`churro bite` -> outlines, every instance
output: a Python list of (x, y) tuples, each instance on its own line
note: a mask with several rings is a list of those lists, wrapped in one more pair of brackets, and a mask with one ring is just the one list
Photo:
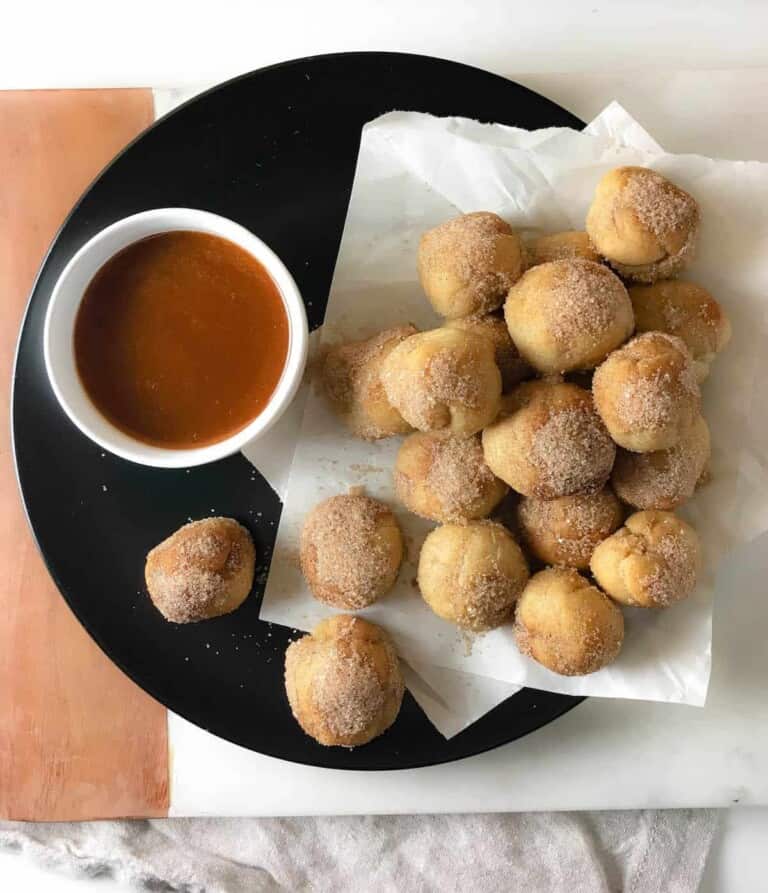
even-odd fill
[(610, 664), (619, 654), (623, 642), (624, 623), (621, 611), (607, 596), (572, 568), (549, 568), (533, 575), (518, 600), (515, 616), (515, 638), (520, 651), (555, 673), (570, 676), (590, 674)]
[(438, 431), (461, 436), (474, 434), (493, 421), (498, 413), (501, 393), (501, 376), (494, 357), (494, 349), (489, 339), (464, 331), (444, 327), (410, 336), (392, 350), (382, 364), (381, 377), (388, 400), (411, 426), (422, 431)]
[(151, 600), (166, 620), (176, 623), (189, 623), (213, 618), (236, 610), (249, 595), (253, 582), (255, 563), (255, 549), (249, 532), (232, 518), (212, 517), (186, 524), (148, 553), (145, 568), (145, 580)]
[(436, 312), (447, 319), (486, 314), (500, 307), (509, 288), (520, 276), (524, 268), (524, 252), (520, 238), (502, 218), (492, 212), (474, 212), (451, 219), (425, 232), (421, 238), (418, 253), (418, 274), (425, 293)]
[(708, 466), (710, 454), (710, 440), (709, 429), (703, 417), (699, 415), (674, 446), (666, 450), (641, 453), (618, 450), (611, 479), (616, 494), (626, 503), (639, 510), (671, 510), (682, 504), (693, 495)]
[(484, 430), (482, 440), (485, 459), (492, 472), (516, 491), (526, 496), (549, 499), (601, 489), (608, 480), (615, 457), (615, 446), (594, 407), (591, 394), (574, 384), (562, 382), (534, 381), (521, 384), (505, 399), (503, 411), (498, 421)]
[(562, 260), (582, 259), (597, 262), (601, 262), (601, 257), (595, 249), (585, 231), (577, 231), (573, 230), (543, 235), (531, 241), (526, 245), (528, 268), (544, 263)]
[(582, 570), (587, 570), (592, 553), (596, 546), (621, 526), (624, 516), (621, 504), (612, 491), (607, 487), (592, 493), (572, 495), (546, 500), (530, 497), (522, 497), (517, 507), (517, 521), (523, 543), (534, 557), (547, 564), (573, 567)]
[(378, 626), (353, 616), (337, 615), (322, 621), (312, 632), (289, 645), (285, 657), (285, 689), (292, 713), (304, 732), (323, 745), (350, 747), (366, 744), (386, 731), (397, 718), (404, 693), (404, 684), (394, 646), (386, 632)]
[(515, 602), (528, 578), (528, 568), (522, 551), (509, 532), (500, 524), (488, 521), (477, 521), (458, 524), (447, 524), (432, 531), (425, 540), (420, 553), (417, 582), (422, 596), (434, 613), (460, 627), (477, 632), (485, 631), (496, 627), (510, 619)]
[(690, 352), (682, 340), (674, 336), (658, 332), (650, 332), (638, 336), (608, 357), (595, 372), (593, 379), (593, 393), (595, 405), (613, 440), (625, 449), (637, 452), (648, 452), (668, 449), (676, 445), (700, 414), (700, 393)]
[(689, 596), (695, 587), (700, 561), (700, 548), (697, 534), (693, 528), (670, 512), (658, 511), (642, 511), (631, 515), (623, 526), (594, 550), (590, 565), (594, 578), (610, 597), (621, 604), (640, 607), (666, 607)]
[(365, 340), (344, 343), (333, 347), (328, 351), (321, 368), (321, 380), (326, 394), (332, 407), (353, 434), (364, 439), (375, 440), (409, 432), (411, 428), (389, 401), (380, 378), (380, 372), (382, 364), (391, 351), (406, 338), (416, 333), (417, 329), (411, 325), (403, 325), (383, 331)]
[(691, 353), (699, 382), (707, 377), (712, 362), (716, 356), (729, 342), (731, 335), (730, 323), (721, 306), (706, 289), (694, 283), (681, 280), (668, 280), (649, 285), (635, 285), (628, 290), (633, 305), (638, 333), (650, 331), (660, 331), (677, 336), (683, 340)]
[(341, 494), (325, 500), (314, 507), (305, 520), (300, 537), (300, 561), (303, 574), (313, 595), (320, 601), (337, 608), (356, 610), (367, 607), (389, 591), (394, 584), (403, 558), (403, 538), (397, 521), (388, 506), (368, 496), (357, 494)]
[(688, 266), (693, 256), (700, 220), (699, 206), (693, 197), (657, 172), (648, 168), (627, 166), (611, 170), (599, 181), (586, 221), (586, 229), (595, 248), (622, 277), (641, 282), (653, 282), (676, 275)]
[(480, 317), (469, 317), (447, 321), (446, 327), (458, 329), (488, 338), (492, 343), (494, 350), (494, 357), (502, 377), (502, 391), (506, 393), (520, 382), (533, 377), (534, 371), (530, 365), (521, 357), (519, 352), (512, 340), (505, 322), (501, 317), (493, 315), (488, 315)]
[(405, 439), (397, 455), (394, 473), (395, 490), (402, 504), (415, 514), (439, 522), (482, 519), (487, 516), (507, 493), (508, 487), (492, 473), (485, 461), (479, 435), (466, 438), (448, 437), (439, 434), (416, 432)]
[(543, 263), (528, 270), (510, 290), (505, 305), (505, 317), (510, 334), (521, 355), (536, 369), (544, 373), (558, 373), (593, 368), (632, 334), (634, 326), (632, 307), (625, 287), (616, 275), (604, 265), (581, 259), (572, 259)]

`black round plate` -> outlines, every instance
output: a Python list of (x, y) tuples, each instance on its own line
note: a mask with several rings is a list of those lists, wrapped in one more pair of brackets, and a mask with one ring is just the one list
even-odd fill
[(152, 207), (183, 206), (205, 209), (233, 218), (263, 238), (283, 258), (305, 297), (312, 329), (321, 324), (348, 203), (363, 124), (388, 110), (403, 109), (469, 117), (526, 127), (583, 126), (573, 115), (524, 87), (478, 69), (421, 56), (381, 53), (355, 53), (301, 59), (253, 72), (203, 94), (162, 119), (131, 144), (93, 183), (65, 222), (41, 268), (21, 331), (14, 381), (13, 436), (19, 479), (29, 519), (50, 571), (67, 602), (97, 643), (131, 678), (170, 709), (211, 732), (261, 753), (317, 766), (352, 769), (394, 769), (434, 764), (476, 754), (533, 731), (575, 705), (581, 699), (530, 690), (519, 692), (449, 742), (443, 739), (408, 695), (394, 728), (369, 745), (353, 750), (323, 748), (302, 733), (288, 710), (282, 682), (283, 653), (293, 631), (258, 621), (263, 578), (241, 610), (217, 620), (185, 626), (168, 625), (152, 606), (142, 586), (145, 553), (185, 521), (214, 513), (236, 517), (249, 527), (267, 566), (281, 506), (271, 489), (241, 455), (192, 470), (157, 470), (132, 464), (103, 452), (71, 426), (50, 389), (43, 362), (43, 321), (52, 287), (68, 259), (90, 236), (119, 218)]

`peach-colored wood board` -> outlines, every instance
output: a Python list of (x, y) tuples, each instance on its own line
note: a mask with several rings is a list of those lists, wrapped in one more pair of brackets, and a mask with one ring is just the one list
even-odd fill
[(53, 820), (166, 815), (168, 807), (168, 755), (166, 711), (113, 666), (76, 621), (50, 579), (35, 546), (22, 509), (13, 467), (9, 427), (10, 380), (18, 329), (37, 268), (62, 219), (90, 181), (119, 150), (153, 120), (153, 98), (150, 90), (0, 92), (0, 799), (0, 818)]

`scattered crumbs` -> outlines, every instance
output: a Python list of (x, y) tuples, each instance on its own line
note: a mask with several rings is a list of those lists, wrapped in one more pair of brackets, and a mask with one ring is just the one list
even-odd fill
[(361, 476), (369, 474), (374, 474), (383, 473), (386, 469), (380, 466), (366, 463), (352, 463), (349, 467), (352, 472)]

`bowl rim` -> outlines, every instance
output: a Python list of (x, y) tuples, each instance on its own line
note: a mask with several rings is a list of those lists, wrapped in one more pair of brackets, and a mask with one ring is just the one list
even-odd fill
[[(309, 336), (306, 312), (301, 292), (286, 265), (264, 241), (248, 229), (230, 218), (201, 209), (182, 207), (163, 207), (142, 211), (119, 219), (93, 235), (70, 258), (55, 283), (47, 306), (43, 330), (43, 353), (48, 380), (59, 404), (72, 423), (88, 438), (104, 449), (128, 461), (159, 468), (188, 468), (210, 463), (234, 454), (269, 430), (277, 421), (292, 401), (300, 385), (307, 362)], [(252, 421), (230, 436), (210, 444), (192, 448), (170, 448), (145, 443), (118, 428), (97, 409), (75, 371), (76, 382), (63, 383), (63, 371), (56, 362), (54, 346), (61, 337), (69, 337), (71, 354), (74, 361), (73, 331), (78, 308), (95, 273), (91, 274), (76, 300), (71, 326), (63, 333), (54, 323), (63, 301), (70, 298), (69, 285), (72, 278), (86, 261), (117, 233), (138, 224), (147, 225), (147, 231), (118, 245), (98, 263), (97, 271), (119, 252), (130, 245), (156, 234), (173, 231), (205, 232), (233, 242), (264, 266), (280, 294), (288, 321), (289, 342), (282, 373), (265, 407)], [(86, 399), (100, 420), (99, 431), (83, 417), (70, 398), (73, 388)]]

